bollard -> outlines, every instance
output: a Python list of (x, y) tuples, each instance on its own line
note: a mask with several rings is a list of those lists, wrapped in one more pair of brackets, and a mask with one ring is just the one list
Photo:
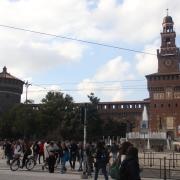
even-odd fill
[(144, 166), (145, 164), (145, 150), (144, 152)]
[(175, 168), (175, 162), (174, 151), (173, 154), (173, 168)]
[(150, 152), (150, 167), (152, 167), (152, 152)]
[(169, 174), (168, 178), (172, 177), (171, 176), (171, 161), (170, 163), (171, 159), (167, 159), (169, 160), (169, 166), (168, 170)]
[(164, 180), (168, 179), (167, 178), (166, 173), (166, 157), (164, 157)]
[(162, 168), (161, 157), (160, 159), (160, 177), (161, 179), (161, 174)]
[(149, 152), (147, 153), (148, 157), (148, 166), (150, 166), (150, 156)]
[(154, 162), (155, 160), (154, 155), (155, 155), (153, 151), (153, 167), (155, 163)]

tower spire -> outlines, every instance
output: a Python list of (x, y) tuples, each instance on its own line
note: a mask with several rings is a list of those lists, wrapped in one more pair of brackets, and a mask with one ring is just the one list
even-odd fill
[(5, 65), (3, 68), (3, 73), (7, 73), (7, 69)]
[(168, 13), (169, 9), (167, 7), (166, 12), (167, 10), (167, 17), (169, 14)]

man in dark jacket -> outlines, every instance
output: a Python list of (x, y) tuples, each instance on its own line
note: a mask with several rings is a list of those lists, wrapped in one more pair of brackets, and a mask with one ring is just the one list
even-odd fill
[(105, 149), (104, 144), (103, 142), (99, 142), (97, 145), (97, 147), (95, 159), (96, 159), (95, 166), (95, 176), (94, 180), (97, 180), (98, 178), (98, 174), (100, 169), (102, 169), (102, 173), (104, 174), (105, 180), (108, 180), (107, 169), (106, 171), (106, 166), (109, 161), (109, 154), (107, 150)]
[(13, 150), (12, 145), (10, 141), (7, 141), (4, 146), (5, 157), (7, 158), (7, 165), (10, 165), (10, 160), (12, 160), (13, 156)]

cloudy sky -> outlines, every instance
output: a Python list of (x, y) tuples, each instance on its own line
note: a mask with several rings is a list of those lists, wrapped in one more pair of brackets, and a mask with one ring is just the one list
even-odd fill
[[(49, 90), (56, 91), (60, 91), (70, 94), (76, 102), (80, 102), (87, 101), (87, 94), (93, 92), (103, 101), (118, 101), (141, 100), (148, 97), (145, 75), (152, 73), (157, 72), (157, 59), (155, 55), (144, 54), (107, 47), (49, 36), (11, 29), (0, 26), (0, 61), (1, 69), (7, 65), (8, 72), (17, 77), (32, 84), (28, 89), (28, 99), (33, 99), (35, 103), (39, 103)], [(169, 13), (173, 18), (177, 35), (177, 45), (180, 45), (180, 13), (179, 9), (180, 5), (180, 0), (94, 0), (0, 0), (0, 25), (3, 25), (32, 30), (86, 41), (106, 44), (119, 47), (152, 53), (156, 54), (156, 50), (160, 45), (160, 33), (162, 29), (162, 21), (164, 16), (166, 16), (166, 9), (169, 8)], [(25, 93), (22, 97), (22, 103), (25, 99)]]

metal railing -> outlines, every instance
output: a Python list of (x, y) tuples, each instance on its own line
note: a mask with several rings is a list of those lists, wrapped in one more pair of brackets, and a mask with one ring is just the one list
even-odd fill
[[(142, 177), (151, 178), (158, 178), (166, 180), (167, 179), (180, 179), (180, 154), (172, 152), (172, 153), (164, 153), (159, 154), (155, 152), (144, 152), (139, 158), (140, 167), (144, 169), (143, 170), (141, 174)], [(165, 155), (164, 156), (164, 157), (161, 156)]]

